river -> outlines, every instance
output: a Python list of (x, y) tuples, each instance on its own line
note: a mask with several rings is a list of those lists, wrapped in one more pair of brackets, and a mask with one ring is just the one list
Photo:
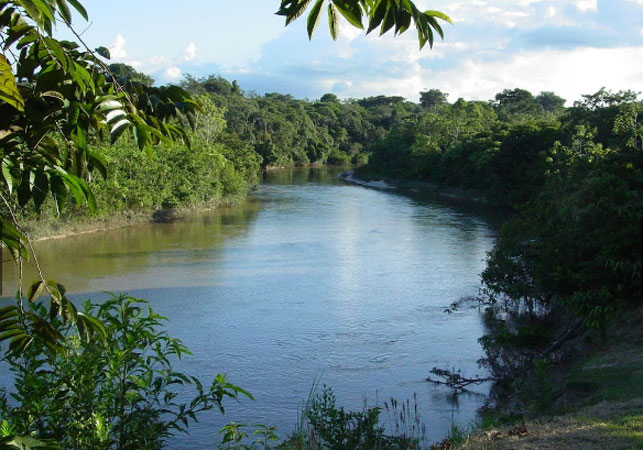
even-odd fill
[[(466, 307), (450, 315), (443, 311), (455, 300), (476, 295), (486, 252), (491, 249), (495, 233), (483, 218), (440, 203), (347, 184), (337, 179), (338, 171), (330, 169), (304, 169), (270, 172), (254, 194), (242, 205), (196, 215), (175, 223), (151, 224), (40, 242), (36, 246), (46, 276), (65, 284), (77, 299), (104, 299), (102, 291), (125, 292), (149, 300), (157, 312), (169, 318), (169, 334), (182, 339), (195, 355), (180, 361), (179, 368), (205, 380), (220, 371), (232, 382), (250, 391), (257, 400), (227, 401), (225, 418), (215, 411), (208, 412), (176, 446), (182, 448), (213, 448), (219, 427), (229, 421), (275, 425), (282, 436), (292, 431), (314, 381), (332, 386), (339, 404), (350, 409), (382, 403), (392, 397), (404, 402), (417, 394), (418, 410), (430, 441), (444, 438), (453, 423), (464, 427), (475, 421), (477, 409), (484, 404), (489, 386), (474, 387), (471, 393), (454, 396), (450, 390), (424, 381), (432, 367), (458, 368), (470, 375), (481, 373), (475, 362), (483, 355), (477, 340), (485, 332), (480, 312)], [(16, 288), (12, 265), (4, 263), (4, 293)]]

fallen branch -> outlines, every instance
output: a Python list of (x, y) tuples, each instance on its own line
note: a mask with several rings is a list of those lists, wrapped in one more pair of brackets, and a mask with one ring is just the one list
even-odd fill
[(490, 381), (500, 381), (501, 378), (492, 376), (486, 377), (481, 377), (469, 378), (463, 377), (460, 373), (438, 368), (433, 368), (430, 373), (443, 378), (443, 380), (435, 379), (430, 377), (426, 377), (426, 381), (436, 384), (445, 385), (455, 389), (465, 390), (466, 387), (473, 384), (481, 384)]
[[(432, 374), (442, 378), (442, 380), (429, 377), (426, 378), (426, 381), (436, 384), (443, 385), (459, 390), (465, 390), (466, 387), (473, 384), (480, 384), (490, 381), (495, 382), (508, 378), (506, 377), (495, 377), (493, 376), (468, 378), (464, 377), (458, 372), (438, 368), (434, 367), (431, 371)], [(560, 348), (565, 343), (576, 335), (583, 325), (583, 321), (580, 320), (567, 330), (546, 349), (531, 359), (544, 358)], [(513, 377), (526, 372), (532, 368), (529, 366), (513, 373)]]

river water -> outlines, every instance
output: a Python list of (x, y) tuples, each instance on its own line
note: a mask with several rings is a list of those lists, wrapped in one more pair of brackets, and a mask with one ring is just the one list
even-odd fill
[[(477, 340), (485, 332), (479, 311), (467, 307), (448, 315), (443, 310), (454, 301), (476, 294), (486, 252), (492, 248), (494, 233), (484, 220), (452, 206), (352, 185), (339, 181), (335, 169), (303, 169), (273, 172), (246, 203), (238, 206), (197, 215), (175, 223), (145, 225), (41, 242), (36, 247), (46, 276), (65, 284), (77, 299), (101, 300), (104, 291), (123, 292), (149, 300), (156, 311), (169, 318), (168, 333), (183, 340), (195, 355), (179, 362), (179, 368), (200, 377), (206, 384), (214, 373), (226, 373), (228, 380), (252, 392), (256, 400), (227, 401), (225, 417), (211, 410), (190, 428), (190, 436), (171, 443), (178, 448), (213, 448), (219, 428), (229, 421), (275, 425), (279, 434), (286, 435), (296, 426), (299, 410), (315, 381), (333, 387), (339, 405), (352, 409), (379, 404), (393, 397), (402, 402), (416, 395), (419, 414), (425, 424), (429, 441), (444, 438), (453, 423), (465, 427), (476, 419), (476, 410), (485, 403), (488, 386), (473, 387), (473, 392), (454, 396), (450, 390), (424, 381), (432, 367), (458, 368), (470, 376), (480, 372), (475, 361), (483, 355)], [(4, 293), (16, 288), (12, 266), (4, 263)]]

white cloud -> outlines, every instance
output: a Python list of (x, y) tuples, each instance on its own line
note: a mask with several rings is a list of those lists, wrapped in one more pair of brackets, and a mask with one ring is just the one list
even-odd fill
[[(470, 100), (489, 100), (504, 89), (519, 88), (527, 89), (534, 94), (544, 91), (552, 91), (571, 102), (579, 99), (581, 95), (594, 93), (603, 86), (615, 90), (626, 89), (643, 90), (643, 47), (623, 47), (609, 49), (587, 48), (570, 51), (551, 50), (525, 51), (504, 59), (491, 61), (478, 58), (469, 58), (448, 69), (432, 69), (423, 67), (420, 60), (400, 65), (402, 71), (385, 75), (361, 74), (358, 70), (346, 75), (337, 75), (331, 78), (315, 80), (324, 86), (325, 91), (333, 90), (342, 97), (358, 98), (381, 94), (402, 96), (413, 101), (417, 101), (419, 91), (429, 88), (436, 88), (448, 93), (453, 101), (460, 97)], [(347, 85), (345, 80), (352, 80), (352, 85)]]
[(125, 49), (126, 40), (119, 32), (114, 38), (109, 48), (110, 52), (111, 59), (116, 61), (121, 60), (127, 58), (127, 53)]
[(598, 7), (597, 0), (574, 0), (574, 4), (578, 10), (583, 12), (590, 11), (597, 11)]
[(183, 50), (182, 57), (183, 61), (193, 61), (196, 59), (197, 51), (197, 46), (192, 42), (190, 42), (187, 47)]
[(362, 35), (363, 31), (352, 26), (351, 26), (346, 22), (340, 23), (338, 31), (338, 35), (339, 39), (343, 39), (348, 41), (352, 41)]
[(555, 7), (552, 5), (550, 5), (547, 10), (547, 17), (551, 18), (555, 17), (557, 12)]
[[(436, 83), (446, 92), (451, 92), (454, 98), (460, 97), (485, 100), (492, 98), (496, 93), (506, 88), (522, 87), (529, 90), (535, 94), (546, 90), (555, 92), (570, 101), (576, 100), (583, 94), (593, 93), (604, 86), (610, 89), (629, 89), (640, 90), (643, 86), (643, 78), (631, 75), (643, 73), (643, 47), (625, 47), (612, 49), (585, 48), (570, 52), (556, 51), (547, 51), (525, 52), (515, 55), (508, 60), (491, 62), (468, 60), (453, 69), (436, 73), (434, 78)], [(413, 93), (408, 98), (413, 98), (417, 94)], [(413, 79), (412, 71), (408, 79)]]
[(177, 80), (182, 77), (182, 72), (180, 68), (176, 66), (172, 66), (167, 68), (166, 68), (164, 72), (163, 73), (164, 77), (170, 80)]
[(153, 65), (164, 65), (170, 62), (169, 58), (168, 58), (164, 56), (153, 56), (149, 58), (149, 63)]

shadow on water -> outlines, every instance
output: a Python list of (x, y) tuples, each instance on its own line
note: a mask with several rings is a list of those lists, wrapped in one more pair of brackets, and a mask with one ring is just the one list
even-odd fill
[(349, 169), (346, 167), (300, 167), (302, 168), (269, 170), (264, 175), (264, 182), (269, 184), (284, 185), (299, 185), (312, 183), (316, 184), (331, 185), (340, 185), (344, 183), (339, 179), (339, 175)]
[[(194, 212), (181, 220), (165, 223), (152, 223), (76, 235), (64, 238), (40, 241), (33, 244), (46, 280), (54, 279), (72, 292), (109, 288), (95, 283), (96, 278), (107, 278), (139, 271), (141, 267), (152, 267), (169, 263), (184, 263), (209, 257), (228, 240), (240, 237), (249, 232), (249, 228), (258, 215), (261, 205), (255, 201), (249, 200), (239, 205), (207, 211)], [(2, 278), (4, 295), (12, 295), (17, 288), (18, 268), (5, 252)], [(37, 275), (32, 261), (26, 261), (23, 277), (29, 285)], [(136, 285), (112, 287), (112, 289), (131, 289)]]

